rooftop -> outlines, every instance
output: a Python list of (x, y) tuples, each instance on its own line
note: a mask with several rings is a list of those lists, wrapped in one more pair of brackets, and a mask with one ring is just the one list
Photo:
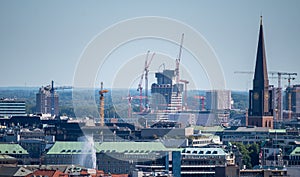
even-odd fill
[(202, 155), (226, 155), (225, 151), (221, 148), (185, 148), (182, 152), (183, 155), (193, 154)]
[(100, 144), (99, 149), (96, 151), (99, 152), (103, 151), (105, 152), (109, 152), (128, 153), (144, 153), (156, 151), (169, 151), (172, 149), (167, 148), (160, 142), (102, 142), (104, 143)]
[(290, 154), (290, 155), (295, 156), (300, 156), (300, 147), (296, 147)]
[(0, 144), (0, 154), (27, 154), (29, 153), (18, 144)]
[(228, 132), (228, 131), (243, 132), (269, 132), (269, 128), (265, 127), (247, 126), (249, 127), (231, 127), (227, 129), (223, 130), (226, 131)]
[[(93, 149), (92, 147), (91, 149), (92, 144), (85, 142), (64, 142), (56, 141), (54, 145), (52, 147), (48, 152), (47, 154), (49, 155), (50, 154), (91, 154)], [(94, 146), (95, 150), (97, 148), (98, 144), (99, 143), (95, 143)]]
[[(94, 148), (97, 153), (102, 152), (108, 153), (112, 152), (121, 153), (147, 153), (155, 151), (170, 151), (173, 149), (167, 148), (160, 142), (104, 142), (102, 143), (94, 143)], [(88, 143), (84, 142), (63, 142), (57, 141), (48, 152), (47, 155), (54, 154), (83, 154), (83, 153), (87, 154), (91, 154), (93, 149), (91, 147), (92, 145)]]

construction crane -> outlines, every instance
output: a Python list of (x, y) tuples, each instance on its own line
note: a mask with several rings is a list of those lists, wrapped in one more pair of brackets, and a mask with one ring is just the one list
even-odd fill
[(131, 107), (132, 103), (132, 100), (139, 99), (144, 99), (147, 97), (143, 96), (141, 97), (137, 95), (133, 96), (130, 95), (130, 92), (127, 97), (123, 97), (122, 99), (124, 100), (128, 100), (128, 118), (131, 118), (132, 116), (132, 105)]
[(180, 82), (183, 82), (185, 86), (185, 91), (184, 98), (184, 102), (185, 106), (184, 107), (186, 111), (188, 109), (187, 102), (187, 84), (189, 84), (189, 81), (187, 80), (180, 80)]
[(182, 33), (181, 41), (180, 46), (178, 57), (176, 60), (176, 66), (175, 71), (176, 83), (177, 85), (180, 81), (180, 73), (179, 69), (180, 67), (180, 63), (182, 51), (183, 41), (184, 37), (184, 33)]
[[(277, 95), (276, 100), (276, 112), (277, 120), (282, 120), (281, 112), (282, 108), (281, 102), (282, 98), (282, 93), (281, 80), (283, 75), (288, 76), (287, 78), (285, 77), (282, 79), (288, 79), (288, 87), (290, 87), (290, 81), (296, 78), (290, 76), (297, 76), (297, 73), (280, 72), (274, 71), (272, 71), (267, 73), (271, 74), (271, 78), (275, 78), (274, 77), (273, 75), (277, 75), (278, 83), (276, 94)], [(248, 71), (236, 71), (233, 73), (238, 74), (254, 74), (254, 72)]]
[(148, 109), (148, 103), (149, 105), (148, 98), (148, 79), (149, 67), (152, 61), (155, 54), (156, 53), (153, 53), (150, 59), (151, 60), (148, 60), (150, 51), (148, 51), (146, 55), (145, 63), (141, 77), (139, 82), (137, 91), (141, 92), (140, 93), (140, 112), (144, 111), (143, 110), (142, 95), (143, 97), (142, 92), (143, 89), (142, 84), (144, 77), (145, 74), (145, 91), (146, 89), (145, 93), (146, 101), (145, 105)]
[[(145, 73), (145, 96), (146, 98), (145, 105), (147, 109), (149, 106), (148, 91), (148, 79), (149, 67), (154, 57), (155, 53), (153, 53), (149, 61), (145, 60), (145, 65), (144, 69)], [(140, 96), (142, 96), (141, 94)]]
[(101, 82), (101, 87), (99, 92), (100, 98), (100, 123), (103, 128), (104, 125), (104, 93), (106, 93), (109, 91), (104, 89), (103, 88), (103, 82)]
[(50, 90), (51, 102), (51, 117), (54, 117), (55, 115), (55, 90), (62, 90), (67, 89), (71, 89), (74, 87), (68, 86), (54, 87), (54, 82), (52, 79), (51, 84), (52, 85), (49, 85), (45, 88), (48, 88), (49, 92)]

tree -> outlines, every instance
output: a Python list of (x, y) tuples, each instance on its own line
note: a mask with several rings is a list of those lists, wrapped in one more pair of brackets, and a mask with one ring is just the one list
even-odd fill
[(245, 145), (241, 143), (232, 143), (237, 146), (239, 150), (242, 155), (242, 161), (243, 165), (246, 165), (246, 168), (250, 168), (250, 169), (257, 165), (259, 165), (259, 157), (260, 145), (256, 143), (252, 144)]

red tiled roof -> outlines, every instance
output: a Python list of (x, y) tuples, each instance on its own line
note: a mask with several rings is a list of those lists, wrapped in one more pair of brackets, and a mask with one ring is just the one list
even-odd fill
[(68, 175), (66, 174), (65, 174), (62, 172), (58, 170), (48, 170), (44, 169), (46, 170), (38, 170), (26, 176), (27, 177), (31, 177), (33, 175), (37, 175), (37, 176), (39, 175), (51, 177), (64, 177)]

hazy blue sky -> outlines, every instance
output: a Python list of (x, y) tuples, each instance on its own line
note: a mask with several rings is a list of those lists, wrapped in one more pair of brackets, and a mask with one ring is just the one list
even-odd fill
[[(204, 37), (214, 50), (218, 58), (224, 74), (227, 89), (244, 90), (251, 86), (252, 76), (234, 74), (234, 71), (253, 71), (255, 61), (259, 24), (259, 16), (263, 14), (263, 21), (267, 53), (268, 71), (275, 71), (300, 72), (300, 33), (300, 1), (267, 0), (231, 1), (176, 1), (172, 0), (168, 1), (77, 1), (46, 1), (32, 0), (22, 1), (0, 0), (0, 57), (1, 61), (0, 78), (0, 86), (39, 86), (48, 84), (51, 80), (55, 80), (58, 85), (72, 85), (75, 71), (81, 55), (88, 44), (93, 38), (110, 26), (123, 20), (145, 16), (158, 16), (170, 18), (180, 21), (194, 28)], [(166, 48), (164, 53), (172, 57), (177, 57), (178, 48), (168, 44), (162, 44)], [(109, 83), (111, 73), (97, 77)], [(208, 85), (204, 83), (198, 89), (209, 89)], [(141, 71), (143, 66), (134, 66), (131, 68)], [(188, 62), (188, 56), (181, 60)], [(284, 79), (283, 86), (288, 83)], [(142, 49), (137, 54), (147, 50)], [(293, 82), (300, 83), (299, 79)], [(112, 63), (118, 64), (117, 60)], [(270, 79), (271, 83), (276, 82)]]

